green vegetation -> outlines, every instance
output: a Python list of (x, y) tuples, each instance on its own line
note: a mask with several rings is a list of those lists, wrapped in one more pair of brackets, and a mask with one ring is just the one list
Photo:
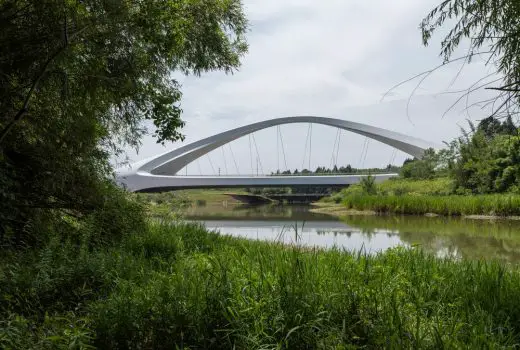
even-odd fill
[(194, 210), (200, 212), (203, 206), (203, 211), (217, 215), (229, 206), (234, 207), (243, 204), (229, 196), (230, 193), (239, 194), (244, 194), (245, 192), (239, 189), (193, 189), (191, 190), (182, 190), (158, 193), (134, 193), (130, 195), (144, 207), (148, 216), (165, 219), (178, 219), (184, 214), (189, 213)]
[(86, 348), (92, 346), (103, 348), (299, 348), (328, 348), (385, 347), (472, 348), (512, 346), (520, 341), (520, 290), (520, 270), (495, 263), (465, 262), (436, 258), (416, 250), (394, 249), (374, 256), (336, 251), (322, 251), (235, 239), (209, 232), (196, 225), (166, 225), (154, 224), (137, 234), (124, 236), (120, 244), (95, 248), (58, 237), (53, 239), (40, 251), (15, 252), (3, 256), (0, 266), (0, 348)]
[(342, 203), (348, 208), (363, 210), (372, 210), (378, 213), (389, 213), (404, 214), (423, 215), (429, 213), (450, 216), (473, 215), (514, 216), (520, 216), (520, 195), (487, 195), (465, 196), (456, 195), (442, 196), (436, 196), (432, 195), (420, 196), (406, 195), (402, 196), (392, 195), (375, 195), (364, 194), (360, 195), (349, 195), (342, 199)]
[[(175, 348), (421, 348), (493, 348), (517, 345), (520, 341), (520, 269), (491, 262), (462, 262), (436, 258), (417, 250), (394, 249), (375, 256), (281, 246), (222, 237), (199, 226), (179, 223), (148, 223), (144, 216), (143, 203), (150, 213), (170, 214), (173, 208), (196, 205), (211, 209), (211, 200), (204, 191), (187, 199), (180, 194), (130, 196), (113, 184), (110, 156), (119, 154), (123, 146), (137, 147), (144, 132), (143, 122), (152, 123), (158, 142), (182, 140), (181, 91), (175, 74), (198, 75), (210, 71), (235, 72), (247, 47), (244, 38), (248, 28), (240, 0), (112, 1), (0, 0), (0, 269), (0, 349)], [(454, 181), (454, 193), (517, 192), (519, 187), (518, 135), (512, 133), (510, 119), (498, 124), (493, 118), (455, 142), (442, 156), (410, 161), (401, 172), (409, 179), (430, 179), (445, 170)], [(507, 101), (497, 111), (516, 113), (519, 87), (518, 48), (518, 3), (511, 0), (490, 1), (448, 0), (428, 16), (422, 26), (425, 43), (446, 18), (464, 17), (443, 43), (443, 53), (448, 60), (461, 37), (479, 33), (470, 48), (477, 49), (489, 39), (497, 51), (498, 71), (505, 77), (500, 96)], [(438, 195), (425, 205), (415, 193), (422, 185), (403, 186), (385, 197), (369, 178), (360, 188), (369, 194), (359, 198), (359, 206), (368, 198), (374, 207), (382, 197), (396, 201), (386, 205), (399, 213), (402, 207), (444, 210), (448, 213), (487, 211), (509, 215), (520, 207), (516, 196), (463, 197)], [(397, 202), (405, 197), (415, 201), (413, 205)], [(396, 192), (409, 191), (408, 198)]]
[(493, 194), (471, 195), (460, 195), (452, 194), (454, 181), (447, 178), (438, 178), (430, 180), (411, 180), (396, 178), (374, 185), (376, 188), (368, 192), (362, 183), (350, 187), (324, 200), (343, 204), (347, 209), (366, 210), (374, 211), (378, 213), (388, 213), (422, 215), (430, 213), (451, 216), (478, 215), (507, 216), (520, 216), (520, 194)]
[[(106, 206), (118, 201), (124, 211), (126, 197), (117, 195), (112, 179), (113, 170), (109, 162), (110, 157), (126, 146), (137, 147), (144, 132), (144, 122), (153, 123), (158, 142), (181, 140), (183, 136), (180, 131), (182, 125), (180, 103), (182, 92), (173, 72), (197, 76), (208, 71), (232, 72), (239, 67), (241, 58), (247, 49), (245, 38), (247, 23), (239, 0), (194, 1), (190, 0), (168, 1), (157, 0), (137, 1), (115, 0), (108, 1), (86, 0), (82, 1), (0, 0), (0, 133), (0, 245), (23, 247), (36, 246), (46, 241), (45, 232), (59, 231), (69, 222), (62, 217), (73, 217), (85, 223), (105, 210)], [(103, 235), (104, 226), (100, 228), (99, 235)]]
[(498, 261), (516, 264), (520, 263), (520, 221), (502, 220), (484, 220), (461, 218), (429, 217), (404, 215), (383, 215), (377, 216), (356, 215), (342, 217), (346, 224), (361, 230), (365, 236), (373, 237), (385, 230), (390, 235), (394, 234), (402, 241), (417, 248), (433, 254), (468, 260), (492, 259)]
[[(406, 195), (410, 195), (414, 196), (421, 195), (450, 195), (453, 191), (453, 180), (446, 178), (437, 178), (429, 180), (424, 180), (396, 178), (392, 178), (387, 181), (382, 182), (378, 184), (374, 184), (370, 194), (387, 195), (401, 196)], [(329, 197), (322, 200), (324, 202), (331, 202), (340, 203), (344, 197), (348, 196), (368, 194), (362, 183), (353, 185)]]
[(360, 185), (354, 185), (329, 199), (336, 203), (343, 203), (346, 207), (361, 210), (372, 210), (379, 213), (421, 214), (432, 213), (443, 215), (481, 215), (520, 216), (520, 138), (517, 128), (509, 116), (503, 122), (491, 117), (483, 120), (476, 127), (470, 122), (470, 132), (462, 130), (463, 135), (449, 144), (448, 148), (437, 153), (428, 149), (423, 158), (405, 161), (401, 170), (400, 179), (393, 179), (379, 185), (371, 184), (368, 178), (363, 180)]
[(300, 171), (296, 169), (292, 172), (289, 170), (282, 171), (278, 170), (275, 172), (271, 173), (271, 175), (303, 175), (310, 176), (314, 175), (335, 174), (346, 174), (369, 173), (379, 173), (398, 172), (400, 171), (400, 167), (389, 164), (386, 168), (354, 168), (349, 164), (346, 166), (340, 166), (334, 165), (334, 167), (330, 168), (323, 166), (319, 166), (313, 171), (305, 168)]

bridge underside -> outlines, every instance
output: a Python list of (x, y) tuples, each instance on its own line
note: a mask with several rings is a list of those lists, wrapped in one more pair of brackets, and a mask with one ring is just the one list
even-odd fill
[[(148, 176), (145, 174), (133, 178), (127, 178), (132, 187), (139, 188), (137, 192), (156, 192), (186, 189), (209, 188), (237, 188), (270, 187), (296, 187), (313, 186), (336, 187), (342, 187), (358, 183), (367, 175), (345, 175), (323, 176), (258, 176), (254, 177), (224, 176), (213, 177), (205, 176)], [(399, 176), (393, 172), (392, 174), (380, 174), (372, 175), (376, 182), (381, 182), (393, 177)], [(138, 181), (133, 184), (132, 180)]]

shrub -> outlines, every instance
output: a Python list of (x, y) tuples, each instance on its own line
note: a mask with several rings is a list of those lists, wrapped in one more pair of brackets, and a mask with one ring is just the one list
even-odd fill
[(370, 175), (364, 177), (362, 177), (360, 182), (363, 193), (371, 195), (377, 193), (377, 186), (375, 182), (375, 177)]

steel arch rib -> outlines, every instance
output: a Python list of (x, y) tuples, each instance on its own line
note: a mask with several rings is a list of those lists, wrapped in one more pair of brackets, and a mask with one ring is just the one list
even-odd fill
[(173, 176), (184, 167), (193, 161), (219, 147), (239, 138), (260, 130), (279, 125), (295, 123), (309, 123), (326, 125), (342, 129), (374, 139), (420, 159), (427, 148), (438, 148), (438, 146), (426, 141), (396, 132), (364, 124), (339, 119), (311, 116), (297, 116), (272, 119), (251, 124), (214, 135), (160, 155), (137, 163), (132, 166), (132, 170), (119, 174), (117, 178), (123, 178), (123, 183), (128, 183), (129, 177), (140, 176), (151, 181), (151, 176)]

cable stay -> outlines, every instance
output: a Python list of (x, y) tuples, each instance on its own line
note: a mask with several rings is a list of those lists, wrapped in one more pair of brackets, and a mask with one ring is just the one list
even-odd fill
[(370, 139), (367, 138), (366, 146), (362, 164), (361, 168), (364, 168), (367, 155), (368, 151), (368, 147), (370, 142)]
[(397, 154), (397, 149), (393, 148), (392, 151), (391, 157), (389, 163), (389, 165), (393, 165), (394, 162)]
[(237, 174), (238, 176), (240, 173), (239, 168), (237, 164), (236, 159), (234, 155), (234, 153), (231, 147), (231, 145), (232, 144), (228, 143), (229, 149), (232, 156), (232, 157), (235, 167)]
[(277, 157), (277, 170), (276, 172), (278, 173), (280, 169), (279, 162), (279, 138), (278, 133), (279, 125), (277, 125), (276, 128), (277, 135), (276, 138), (276, 147), (277, 153), (276, 151)]
[(342, 131), (341, 129), (337, 129), (339, 130), (337, 146), (335, 158), (335, 164), (334, 164), (337, 168), (338, 162), (339, 153), (340, 147), (341, 137)]
[(311, 163), (312, 145), (312, 133), (313, 125), (314, 124), (310, 123), (310, 128), (309, 145), (309, 165), (308, 170), (311, 171)]
[(284, 146), (284, 144), (281, 131), (281, 127), (279, 126), (278, 126), (279, 127), (278, 131), (280, 139), (282, 150), (284, 162), (285, 170), (288, 170), (286, 156)]
[(224, 164), (225, 174), (228, 175), (227, 162), (226, 160), (224, 147), (222, 145), (221, 149), (224, 162)]
[(262, 164), (259, 153), (256, 141), (254, 134), (252, 134), (252, 137), (254, 145), (256, 150), (257, 156), (257, 176), (258, 174), (258, 164), (260, 165), (260, 169), (262, 174), (264, 174), (264, 172)]
[(202, 172), (199, 159), (196, 160), (196, 161), (199, 172), (199, 176), (200, 174), (202, 177)]
[(361, 169), (362, 167), (363, 156), (366, 148), (367, 147), (368, 139), (366, 136), (365, 138), (362, 149), (360, 156), (360, 158), (358, 162), (358, 169)]
[(306, 155), (309, 139), (310, 130), (311, 126), (311, 123), (309, 123), (307, 131), (305, 143), (304, 150), (304, 154), (302, 162), (302, 166), (301, 169), (303, 170), (305, 166)]
[(216, 172), (214, 167), (210, 156), (208, 152), (207, 157), (208, 159), (211, 167), (214, 174), (217, 175), (217, 172)]
[(254, 174), (253, 161), (252, 149), (251, 140), (251, 134), (248, 135), (249, 141), (249, 149), (250, 157), (251, 173), (249, 174), (253, 175)]
[(335, 157), (335, 152), (336, 146), (338, 139), (338, 137), (340, 129), (339, 128), (335, 129), (337, 130), (336, 135), (334, 140), (333, 149), (331, 155), (331, 159), (329, 168), (332, 169), (336, 162)]

